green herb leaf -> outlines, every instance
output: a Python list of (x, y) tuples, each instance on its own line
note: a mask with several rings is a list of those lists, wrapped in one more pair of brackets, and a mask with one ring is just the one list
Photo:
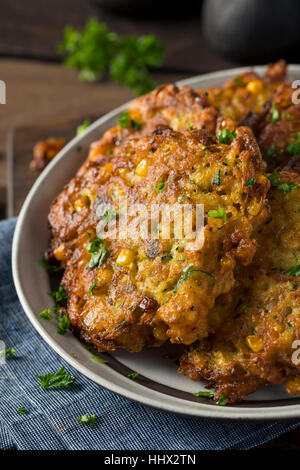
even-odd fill
[(177, 202), (180, 203), (182, 202), (185, 196), (183, 193), (182, 195), (178, 196)]
[(247, 181), (247, 187), (252, 187), (255, 183), (255, 178), (248, 178)]
[(15, 349), (13, 348), (9, 348), (5, 349), (5, 354), (6, 358), (12, 358), (15, 354)]
[(278, 121), (280, 117), (280, 114), (278, 109), (276, 109), (275, 105), (275, 101), (274, 103), (273, 101), (270, 112), (271, 114), (271, 123), (274, 123)]
[(91, 121), (87, 119), (85, 120), (84, 120), (82, 124), (77, 127), (77, 135), (81, 134), (83, 132), (91, 125)]
[(221, 394), (219, 398), (216, 403), (218, 405), (225, 406), (227, 403), (227, 399), (226, 394)]
[(234, 77), (234, 84), (238, 86), (244, 85), (243, 84), (243, 82), (241, 78), (240, 77), (236, 77), (235, 79)]
[(103, 359), (100, 357), (96, 355), (92, 355), (91, 358), (95, 361), (101, 363), (107, 363), (108, 361)]
[(213, 181), (213, 184), (219, 186), (221, 182), (221, 169), (219, 169)]
[(280, 182), (281, 178), (280, 173), (274, 173), (269, 176), (269, 177), (272, 187), (276, 187), (276, 188), (284, 193), (290, 193), (293, 189), (297, 189), (298, 187), (298, 185), (292, 182), (288, 183), (282, 182)]
[(131, 380), (135, 380), (139, 375), (139, 373), (135, 372), (128, 374), (128, 378)]
[(50, 374), (40, 375), (36, 375), (36, 377), (40, 380), (40, 384), (41, 388), (50, 389), (48, 388), (57, 387), (67, 387), (72, 383), (74, 382), (74, 377), (72, 376), (67, 372), (66, 373), (65, 367), (62, 367), (58, 372)]
[(270, 162), (274, 162), (276, 158), (276, 152), (275, 145), (273, 144), (268, 148), (267, 153), (267, 158), (268, 158)]
[(155, 88), (156, 84), (149, 74), (149, 68), (160, 66), (164, 55), (163, 46), (153, 35), (142, 36), (137, 38), (132, 36), (120, 36), (110, 30), (105, 24), (101, 23), (96, 19), (91, 18), (87, 21), (85, 30), (81, 33), (70, 26), (65, 27), (63, 42), (58, 47), (58, 52), (67, 56), (64, 62), (66, 66), (79, 70), (79, 76), (80, 80), (93, 81), (99, 80), (105, 74), (109, 74), (114, 81), (121, 83), (131, 88), (138, 94), (143, 94)]
[(27, 412), (26, 408), (25, 407), (21, 407), (18, 409), (18, 413), (21, 415), (25, 415)]
[(195, 270), (190, 269), (194, 266), (194, 263), (191, 263), (183, 269), (183, 273), (181, 277), (179, 279), (173, 291), (175, 293), (177, 292), (178, 286), (186, 280), (191, 274), (195, 272), (199, 272), (212, 278), (215, 279), (215, 276), (212, 274), (206, 271), (198, 269), (193, 269)]
[(293, 276), (299, 276), (300, 274), (300, 265), (296, 265), (294, 266), (293, 266), (289, 268), (283, 272), (284, 275)]
[(94, 295), (94, 290), (97, 285), (97, 284), (99, 280), (97, 279), (96, 278), (94, 282), (89, 288), (88, 293)]
[(219, 133), (218, 135), (218, 139), (220, 143), (223, 143), (228, 145), (236, 138), (236, 134), (235, 130), (222, 129)]
[(58, 290), (50, 293), (49, 294), (54, 300), (56, 304), (60, 305), (63, 301), (67, 300), (67, 293), (64, 288), (63, 285), (60, 285)]
[(208, 216), (213, 218), (222, 219), (223, 219), (226, 224), (227, 219), (227, 215), (224, 209), (220, 206), (219, 205), (217, 210), (211, 210), (208, 212)]
[(77, 422), (81, 423), (85, 423), (89, 425), (92, 428), (95, 423), (96, 419), (96, 415), (95, 414), (90, 416), (90, 417), (86, 414), (82, 416), (78, 418), (77, 417)]
[(52, 314), (51, 316), (52, 309), (48, 308), (50, 309), (45, 309), (39, 313), (40, 318), (44, 319), (45, 320), (51, 320), (52, 318)]
[(285, 115), (287, 120), (291, 120), (295, 117), (289, 113), (285, 113), (287, 114)]
[(56, 318), (58, 322), (58, 328), (57, 333), (64, 335), (70, 327), (70, 321), (67, 315), (67, 314), (60, 312), (59, 311), (56, 317)]
[(104, 213), (101, 217), (101, 219), (108, 223), (113, 220), (117, 218), (119, 214), (114, 210), (109, 209), (104, 212)]
[(91, 253), (92, 255), (89, 262), (86, 267), (88, 268), (86, 269), (97, 267), (95, 266), (100, 267), (103, 262), (106, 255), (107, 250), (105, 242), (100, 238), (96, 235), (94, 239), (91, 242), (90, 247), (87, 253)]
[(160, 192), (162, 192), (164, 188), (165, 184), (165, 182), (163, 181), (159, 183), (158, 183), (156, 187), (156, 189)]
[(39, 262), (42, 268), (46, 270), (50, 273), (55, 272), (57, 272), (61, 270), (60, 266), (56, 265), (49, 264), (44, 258), (41, 258)]
[(201, 397), (209, 399), (213, 399), (214, 397), (214, 393), (211, 391), (201, 391), (194, 394), (197, 397)]

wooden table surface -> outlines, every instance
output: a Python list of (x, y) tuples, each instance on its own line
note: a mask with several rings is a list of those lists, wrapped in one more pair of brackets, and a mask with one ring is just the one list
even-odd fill
[[(6, 81), (7, 91), (7, 105), (0, 105), (0, 218), (5, 217), (6, 201), (6, 164), (5, 157), (8, 132), (15, 128), (15, 137), (18, 143), (19, 157), (24, 152), (24, 162), (30, 158), (32, 140), (45, 132), (45, 128), (55, 123), (56, 130), (60, 121), (63, 129), (67, 122), (75, 121), (88, 116), (99, 116), (132, 98), (134, 94), (128, 89), (108, 81), (93, 85), (80, 82), (75, 71), (63, 68), (58, 62), (55, 45), (62, 37), (63, 29), (66, 24), (82, 26), (88, 16), (97, 16), (118, 33), (138, 35), (153, 32), (166, 44), (166, 59), (164, 67), (154, 74), (158, 83), (178, 80), (195, 74), (231, 67), (237, 65), (220, 56), (207, 45), (201, 33), (199, 10), (192, 11), (185, 17), (166, 19), (156, 19), (140, 20), (115, 17), (100, 10), (93, 1), (83, 0), (28, 0), (24, 2), (13, 0), (1, 0), (0, 29), (1, 33), (0, 48), (0, 79)], [(300, 449), (300, 431), (293, 431), (261, 447), (263, 448)], [(23, 174), (18, 170), (17, 186), (21, 192)], [(24, 197), (27, 189), (24, 184)]]

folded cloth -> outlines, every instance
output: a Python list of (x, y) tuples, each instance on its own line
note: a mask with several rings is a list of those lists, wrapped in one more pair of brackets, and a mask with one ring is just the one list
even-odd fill
[[(297, 427), (299, 423), (275, 423), (255, 424), (231, 422), (218, 422), (174, 415), (131, 402), (98, 386), (80, 374), (60, 358), (44, 341), (35, 330), (27, 318), (18, 300), (12, 279), (11, 266), (11, 245), (16, 220), (9, 220), (0, 223), (0, 338), (5, 344), (5, 348), (15, 348), (14, 356), (6, 360), (6, 364), (0, 366), (0, 449), (53, 450), (75, 449), (82, 450), (100, 449), (111, 450), (199, 450), (248, 449), (273, 439), (284, 433)], [(63, 365), (76, 379), (69, 389), (41, 389), (36, 374), (58, 371)], [(77, 418), (85, 414), (90, 415), (96, 414), (96, 420), (93, 428), (85, 423), (78, 423)], [(20, 408), (26, 408), (26, 414), (20, 414)]]

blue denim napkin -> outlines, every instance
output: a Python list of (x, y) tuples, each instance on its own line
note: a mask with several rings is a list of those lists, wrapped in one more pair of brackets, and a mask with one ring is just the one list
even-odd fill
[[(109, 450), (195, 450), (248, 449), (261, 444), (297, 427), (298, 423), (288, 423), (244, 424), (203, 420), (173, 415), (131, 402), (102, 388), (85, 378), (67, 364), (47, 345), (30, 324), (18, 300), (13, 283), (11, 271), (11, 243), (16, 220), (9, 220), (0, 223), (0, 340), (5, 341), (6, 348), (15, 347), (15, 356), (7, 360), (5, 365), (0, 366), (0, 449), (53, 450), (75, 449), (82, 450), (100, 449)], [(63, 365), (76, 378), (70, 389), (40, 389), (36, 374), (58, 371)], [(98, 416), (93, 427), (89, 427), (86, 423), (78, 423), (77, 418), (85, 414)], [(21, 416), (18, 411), (20, 407), (26, 408), (27, 413)]]

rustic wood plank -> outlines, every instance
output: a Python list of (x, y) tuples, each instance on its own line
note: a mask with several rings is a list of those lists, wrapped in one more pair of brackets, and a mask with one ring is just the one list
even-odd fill
[(153, 33), (166, 44), (166, 56), (165, 67), (174, 69), (201, 73), (230, 67), (233, 63), (211, 49), (204, 39), (201, 31), (200, 20), (200, 7), (194, 5), (201, 4), (200, 0), (188, 3), (186, 10), (181, 8), (176, 16), (177, 3), (173, 1), (169, 16), (160, 17), (160, 10), (154, 12), (151, 18), (145, 19), (114, 16), (97, 7), (94, 1), (82, 0), (50, 0), (27, 0), (23, 2), (12, 0), (7, 0), (1, 3), (0, 28), (1, 33), (0, 54), (12, 56), (52, 60), (59, 60), (55, 46), (61, 40), (65, 24), (71, 24), (79, 28), (83, 27), (86, 19), (91, 16), (97, 17), (115, 31), (120, 34), (131, 34), (140, 35)]

